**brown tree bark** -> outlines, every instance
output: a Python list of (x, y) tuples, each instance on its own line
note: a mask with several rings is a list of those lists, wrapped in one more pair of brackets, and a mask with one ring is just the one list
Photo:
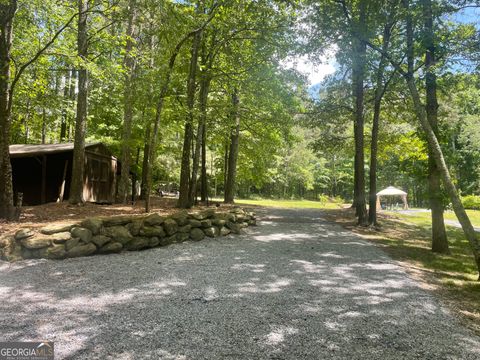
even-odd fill
[(208, 180), (207, 175), (206, 146), (206, 141), (207, 127), (205, 122), (203, 129), (202, 136), (202, 149), (201, 160), (202, 158), (201, 167), (201, 201), (204, 202), (208, 201)]
[(122, 134), (121, 173), (119, 187), (119, 198), (122, 203), (126, 204), (128, 201), (129, 177), (131, 164), (131, 137), (134, 102), (136, 60), (132, 53), (134, 43), (135, 31), (135, 25), (137, 13), (137, 9), (136, 0), (129, 0), (128, 7), (129, 14), (128, 17), (128, 23), (126, 33), (126, 38), (124, 65), (126, 71), (124, 79), (124, 96), (123, 101), (124, 109), (123, 130)]
[(184, 135), (183, 149), (182, 153), (179, 196), (178, 207), (183, 208), (189, 208), (192, 206), (189, 189), (190, 185), (190, 166), (191, 150), (193, 138), (194, 106), (195, 102), (196, 78), (200, 44), (201, 45), (202, 31), (198, 31), (194, 36), (192, 43), (190, 63), (189, 72), (187, 82), (187, 116), (185, 124)]
[(228, 154), (228, 161), (227, 172), (224, 196), (224, 203), (234, 203), (234, 201), (236, 190), (236, 184), (237, 164), (239, 149), (240, 123), (239, 100), (238, 91), (235, 89), (232, 95), (232, 104), (233, 106), (232, 117), (235, 122), (235, 126), (231, 129), (230, 142), (230, 146)]
[(10, 67), (11, 56), (10, 51), (11, 51), (13, 28), (13, 22), (17, 7), (17, 0), (10, 0), (8, 1), (0, 2), (0, 128), (1, 132), (0, 139), (0, 218), (4, 218), (8, 220), (13, 220), (15, 216), (14, 200), (13, 195), (12, 171), (9, 152), (12, 102)]
[(213, 56), (206, 53), (206, 45), (204, 42), (202, 49), (202, 55), (200, 80), (199, 101), (199, 119), (192, 168), (192, 173), (189, 188), (189, 205), (192, 206), (195, 201), (197, 190), (197, 178), (200, 159), (202, 159), (201, 176), (202, 191), (201, 192), (203, 202), (206, 198), (204, 186), (206, 185), (206, 149), (204, 141), (206, 140), (206, 131), (207, 113), (208, 97), (211, 79), (210, 73), (213, 62)]
[(364, 150), (364, 86), (365, 68), (366, 46), (365, 41), (356, 38), (353, 42), (352, 75), (352, 79), (353, 91), (355, 102), (354, 135), (355, 141), (355, 158), (354, 165), (355, 169), (354, 173), (355, 177), (355, 181), (354, 202), (359, 225), (367, 225), (367, 216), (365, 196), (365, 172), (364, 163), (365, 159)]
[[(438, 124), (437, 82), (434, 68), (435, 62), (435, 48), (433, 22), (432, 4), (430, 0), (422, 0), (422, 4), (424, 20), (424, 36), (423, 36), (425, 51), (425, 68), (426, 72), (425, 79), (426, 101), (426, 112), (427, 118), (437, 138), (439, 133)], [(429, 155), (428, 166), (428, 177), (429, 201), (431, 210), (432, 226), (432, 251), (440, 253), (449, 253), (448, 241), (444, 221), (444, 215), (443, 196), (441, 186), (440, 172), (433, 157), (433, 151), (429, 145), (428, 150)]]
[(386, 84), (384, 84), (384, 74), (387, 61), (384, 54), (388, 49), (390, 40), (392, 23), (385, 24), (383, 35), (382, 46), (383, 53), (380, 56), (380, 60), (376, 74), (376, 78), (373, 121), (371, 135), (371, 150), (369, 176), (369, 199), (368, 222), (371, 225), (377, 225), (377, 164), (378, 142), (379, 126), (381, 110), (381, 103), (385, 90)]
[(62, 116), (60, 128), (60, 132), (59, 139), (61, 143), (65, 142), (67, 133), (68, 113), (69, 101), (70, 97), (71, 75), (71, 71), (67, 70), (64, 80), (63, 96), (64, 102), (62, 112)]
[[(69, 201), (72, 204), (80, 204), (84, 203), (83, 192), (83, 185), (85, 161), (85, 140), (88, 100), (88, 71), (84, 67), (78, 71), (78, 82), (77, 109), (75, 127), (74, 148), (73, 152), (72, 173)], [(88, 0), (78, 0), (78, 9), (79, 13), (78, 20), (77, 45), (78, 49), (78, 55), (83, 61), (87, 61), (88, 51), (88, 41), (87, 20)]]
[(151, 125), (146, 123), (145, 139), (143, 153), (142, 167), (142, 171), (141, 190), (140, 199), (144, 200), (146, 199), (146, 195), (147, 179), (148, 170), (147, 170), (149, 162), (149, 157), (151, 137)]

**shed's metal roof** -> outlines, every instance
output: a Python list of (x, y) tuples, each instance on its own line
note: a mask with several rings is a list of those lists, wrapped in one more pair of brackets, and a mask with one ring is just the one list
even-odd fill
[[(10, 145), (9, 147), (10, 157), (20, 157), (40, 155), (45, 154), (58, 153), (70, 151), (73, 151), (74, 145), (73, 141), (68, 143), (50, 144), (42, 144), (38, 145), (30, 144), (18, 144)], [(96, 146), (102, 143), (100, 142), (95, 142), (91, 143), (86, 143), (85, 148)]]

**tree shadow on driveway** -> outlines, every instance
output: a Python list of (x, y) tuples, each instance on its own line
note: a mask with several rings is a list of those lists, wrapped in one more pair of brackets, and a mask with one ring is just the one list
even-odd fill
[(72, 259), (62, 261), (34, 260), (0, 264), (0, 327), (3, 340), (29, 340), (46, 339), (54, 341), (58, 359), (309, 359), (457, 359), (474, 359), (480, 357), (480, 340), (454, 320), (437, 300), (424, 291), (379, 249), (337, 226), (323, 221), (319, 211), (271, 209), (256, 228), (249, 229), (245, 235), (183, 243), (145, 251)]

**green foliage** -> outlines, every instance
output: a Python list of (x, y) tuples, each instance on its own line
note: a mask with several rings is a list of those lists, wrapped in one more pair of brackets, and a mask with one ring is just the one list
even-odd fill
[(471, 195), (467, 195), (462, 197), (462, 202), (465, 208), (468, 209), (476, 210), (480, 210), (480, 196)]

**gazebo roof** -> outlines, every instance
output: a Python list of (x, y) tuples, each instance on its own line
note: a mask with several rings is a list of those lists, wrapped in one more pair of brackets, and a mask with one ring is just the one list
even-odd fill
[(382, 190), (375, 195), (380, 196), (404, 196), (408, 194), (402, 190), (399, 189), (392, 186), (390, 186), (385, 189)]

